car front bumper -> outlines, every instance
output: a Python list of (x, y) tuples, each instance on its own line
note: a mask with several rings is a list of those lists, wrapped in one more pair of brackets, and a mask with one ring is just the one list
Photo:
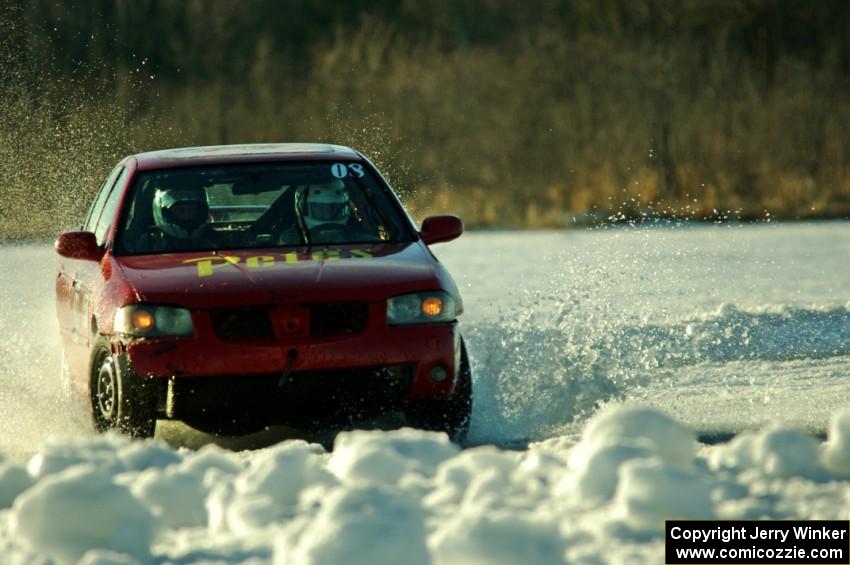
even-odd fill
[[(372, 323), (363, 331), (355, 334), (318, 339), (302, 338), (236, 342), (219, 339), (210, 328), (196, 327), (196, 336), (189, 338), (134, 339), (114, 342), (115, 352), (126, 357), (133, 372), (139, 377), (153, 379), (172, 379), (182, 383), (203, 379), (225, 383), (229, 386), (243, 381), (247, 386), (251, 377), (267, 378), (283, 385), (304, 386), (305, 382), (323, 375), (348, 372), (355, 381), (358, 374), (373, 375), (389, 368), (388, 374), (404, 375), (406, 389), (403, 395), (405, 399), (445, 398), (453, 394), (460, 361), (460, 336), (457, 325), (453, 322), (391, 327)], [(279, 381), (284, 372), (288, 374), (287, 382)]]

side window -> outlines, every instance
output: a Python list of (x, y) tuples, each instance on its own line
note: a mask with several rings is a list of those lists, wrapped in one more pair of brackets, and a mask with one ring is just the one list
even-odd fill
[(102, 246), (107, 232), (114, 218), (121, 194), (122, 194), (122, 189), (126, 175), (127, 169), (123, 168), (120, 175), (114, 183), (105, 202), (101, 213), (94, 230), (98, 244)]
[(86, 220), (83, 226), (83, 231), (94, 231), (95, 226), (100, 216), (107, 196), (118, 175), (124, 168), (118, 165), (110, 174), (101, 186), (97, 196), (90, 209)]

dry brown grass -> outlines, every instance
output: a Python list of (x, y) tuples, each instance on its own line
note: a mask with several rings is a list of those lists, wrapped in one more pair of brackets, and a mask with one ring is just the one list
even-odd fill
[(366, 22), (356, 35), (338, 36), (316, 47), (307, 73), (279, 61), (262, 41), (243, 76), (174, 84), (120, 76), (113, 91), (96, 93), (47, 79), (35, 93), (5, 83), (0, 111), (0, 238), (48, 237), (79, 222), (102, 177), (123, 154), (165, 146), (270, 141), (330, 141), (355, 146), (375, 160), (419, 218), (432, 213), (456, 212), (471, 226), (552, 227), (571, 225), (571, 217), (595, 210), (602, 217), (618, 211), (636, 217), (648, 211), (704, 218), (734, 214), (786, 218), (850, 214), (850, 140), (844, 131), (850, 120), (850, 91), (827, 64), (818, 72), (790, 61), (780, 61), (777, 81), (768, 89), (744, 62), (714, 57), (707, 67), (689, 49), (659, 49), (587, 38), (571, 40), (546, 35), (530, 37), (511, 50), (474, 48), (447, 50), (434, 43), (407, 41), (379, 22)]

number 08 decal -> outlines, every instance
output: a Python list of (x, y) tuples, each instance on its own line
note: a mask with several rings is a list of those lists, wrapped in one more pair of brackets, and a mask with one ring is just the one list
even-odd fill
[(363, 166), (358, 163), (342, 164), (344, 163), (336, 163), (331, 166), (331, 174), (336, 178), (341, 179), (349, 176), (353, 176), (358, 178), (362, 178), (366, 175)]

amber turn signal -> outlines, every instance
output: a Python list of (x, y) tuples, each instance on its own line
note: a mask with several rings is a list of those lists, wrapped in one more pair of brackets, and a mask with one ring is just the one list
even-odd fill
[(429, 317), (434, 317), (438, 316), (442, 313), (443, 305), (442, 300), (438, 297), (429, 297), (422, 301), (422, 313)]
[(138, 310), (132, 314), (132, 319), (133, 327), (138, 330), (143, 331), (149, 331), (155, 327), (155, 318), (152, 312), (144, 310)]

